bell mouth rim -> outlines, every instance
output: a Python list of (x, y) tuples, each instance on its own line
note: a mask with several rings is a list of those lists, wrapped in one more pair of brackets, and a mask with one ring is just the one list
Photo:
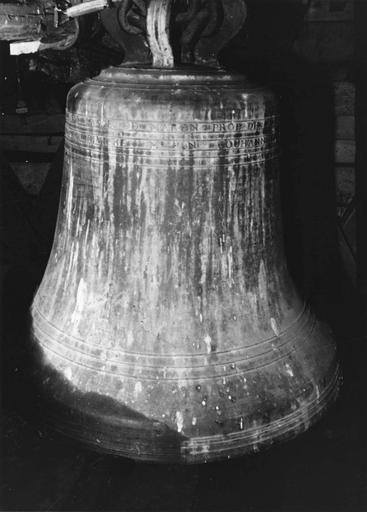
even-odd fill
[[(343, 376), (341, 366), (335, 361), (332, 372), (330, 372), (325, 389), (301, 408), (267, 424), (228, 433), (203, 436), (187, 436), (173, 430), (157, 419), (136, 417), (128, 418), (104, 413), (105, 396), (100, 403), (101, 409), (93, 407), (87, 395), (81, 396), (73, 407), (69, 400), (75, 400), (75, 394), (62, 387), (62, 393), (55, 401), (55, 396), (51, 397), (44, 388), (38, 388), (40, 401), (38, 407), (47, 426), (65, 437), (88, 446), (93, 450), (101, 453), (124, 457), (138, 461), (159, 464), (165, 463), (178, 464), (201, 464), (252, 455), (266, 450), (283, 442), (291, 440), (308, 431), (329, 409), (336, 402), (342, 386)], [(207, 451), (209, 441), (212, 445), (212, 449)], [(40, 374), (34, 374), (34, 378), (40, 378)], [(84, 424), (84, 430), (78, 427)], [(60, 386), (59, 379), (55, 385)], [(135, 448), (141, 443), (141, 448)], [(137, 437), (134, 432), (140, 433)]]

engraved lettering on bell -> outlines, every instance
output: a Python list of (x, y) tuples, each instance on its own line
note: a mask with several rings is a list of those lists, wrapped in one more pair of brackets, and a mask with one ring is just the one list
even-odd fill
[[(173, 68), (170, 53), (165, 51), (168, 34), (167, 13), (154, 1), (148, 5), (148, 28), (161, 27), (166, 38), (155, 37), (156, 57), (162, 68), (127, 65), (106, 69), (99, 76), (72, 87), (67, 102), (64, 172), (55, 238), (45, 274), (32, 304), (32, 336), (39, 355), (37, 371), (48, 417), (60, 431), (106, 451), (137, 459), (164, 462), (200, 463), (252, 453), (305, 431), (336, 397), (340, 379), (335, 342), (298, 295), (288, 273), (283, 248), (279, 200), (278, 101), (269, 90), (252, 85), (245, 77), (212, 68)], [(209, 2), (188, 2), (189, 12), (181, 11), (188, 31), (192, 12), (205, 16), (208, 41), (214, 38), (213, 49), (204, 55), (216, 56), (215, 29), (224, 25), (229, 2), (222, 1), (223, 10), (209, 11)], [(141, 2), (125, 2), (136, 11), (125, 11), (124, 23), (140, 28), (134, 16)]]
[[(68, 99), (64, 178), (54, 245), (46, 272), (32, 306), (33, 336), (42, 353), (41, 371), (50, 378), (46, 393), (60, 429), (93, 445), (98, 425), (99, 448), (145, 460), (199, 462), (248, 453), (303, 432), (336, 396), (339, 376), (333, 341), (300, 299), (287, 273), (283, 252), (279, 207), (278, 111), (276, 99), (267, 89), (254, 88), (244, 77), (215, 71), (151, 70), (113, 68), (71, 90)], [(155, 434), (157, 421), (163, 428)]]

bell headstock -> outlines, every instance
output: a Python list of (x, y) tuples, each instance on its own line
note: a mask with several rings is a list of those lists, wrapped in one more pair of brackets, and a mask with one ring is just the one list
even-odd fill
[(148, 63), (157, 68), (170, 68), (184, 64), (218, 67), (218, 53), (238, 32), (245, 22), (246, 16), (246, 8), (244, 0), (123, 0), (118, 7), (104, 9), (101, 13), (101, 18), (106, 28), (124, 49), (126, 63)]

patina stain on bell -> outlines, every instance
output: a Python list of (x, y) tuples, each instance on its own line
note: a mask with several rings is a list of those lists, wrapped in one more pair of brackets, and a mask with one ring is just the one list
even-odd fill
[(108, 68), (97, 77), (72, 88), (67, 101), (64, 180), (54, 243), (48, 266), (32, 307), (33, 336), (43, 355), (40, 370), (49, 399), (49, 410), (61, 430), (102, 449), (130, 457), (156, 461), (203, 462), (253, 452), (278, 440), (288, 438), (307, 429), (336, 395), (339, 375), (333, 340), (300, 299), (288, 275), (283, 250), (279, 208), (278, 109), (274, 96), (267, 90), (253, 87), (244, 77), (210, 69), (166, 69), (128, 67)]

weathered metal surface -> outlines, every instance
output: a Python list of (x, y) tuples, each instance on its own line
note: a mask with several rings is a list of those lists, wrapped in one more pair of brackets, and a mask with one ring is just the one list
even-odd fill
[(70, 48), (77, 43), (80, 33), (79, 21), (67, 18), (61, 9), (56, 6), (56, 3), (51, 0), (31, 0), (27, 2), (22, 2), (0, 3), (0, 40), (7, 40), (11, 42), (10, 46), (11, 54), (16, 55), (23, 53), (32, 53), (46, 49), (65, 50)]
[(151, 0), (147, 15), (147, 32), (149, 44), (153, 59), (152, 66), (158, 68), (173, 68), (175, 63), (174, 62), (173, 51), (170, 44), (170, 37), (169, 29), (171, 14), (171, 0)]
[(33, 2), (28, 4), (14, 3), (0, 3), (0, 40), (22, 40), (27, 39), (31, 40), (39, 38), (42, 31), (42, 5), (38, 2)]
[(59, 428), (98, 447), (131, 457), (161, 461), (201, 462), (250, 452), (306, 430), (335, 395), (339, 384), (334, 342), (299, 298), (288, 275), (282, 245), (278, 187), (278, 117), (276, 101), (269, 91), (254, 88), (242, 77), (211, 71), (145, 70), (109, 68), (98, 77), (75, 86), (69, 94), (67, 107), (64, 179), (54, 244), (46, 272), (32, 305), (33, 334), (41, 354), (41, 377), (51, 398), (49, 406)]
[(232, 0), (192, 0), (188, 3), (194, 6), (190, 17), (190, 10), (183, 23), (181, 39), (181, 62), (186, 63), (193, 63), (201, 65), (219, 66), (218, 56), (220, 52), (239, 31), (245, 22), (247, 13), (245, 2), (241, 0), (234, 1)]
[(174, 62), (187, 65), (202, 65), (214, 67), (219, 67), (218, 54), (239, 31), (245, 22), (246, 16), (245, 1), (239, 0), (124, 0), (119, 7), (103, 9), (101, 13), (101, 19), (106, 29), (124, 50), (124, 58), (125, 62), (145, 64), (152, 63), (154, 68), (173, 67)]

